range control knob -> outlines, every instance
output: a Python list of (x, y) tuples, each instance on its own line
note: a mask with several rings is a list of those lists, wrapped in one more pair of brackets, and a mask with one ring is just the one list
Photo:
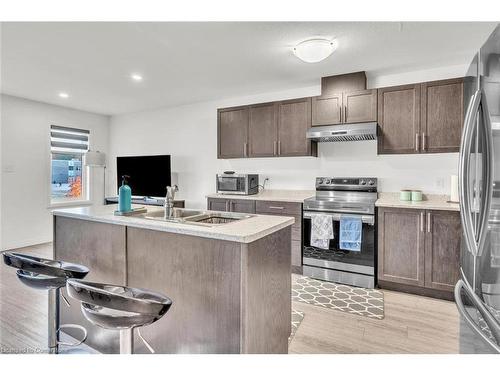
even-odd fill
[(361, 181), (360, 179), (360, 183), (359, 181), (360, 185), (366, 185), (366, 181), (362, 179)]
[(325, 179), (325, 184), (330, 184), (331, 182), (331, 180), (329, 179)]
[(373, 180), (369, 180), (368, 184), (370, 185), (374, 185), (374, 181)]
[(318, 184), (323, 184), (324, 180), (321, 178), (318, 179)]

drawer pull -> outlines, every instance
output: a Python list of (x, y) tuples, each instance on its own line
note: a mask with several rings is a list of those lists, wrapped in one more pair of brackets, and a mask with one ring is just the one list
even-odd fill
[(269, 206), (269, 209), (276, 209), (283, 210), (284, 208), (285, 207), (275, 206)]

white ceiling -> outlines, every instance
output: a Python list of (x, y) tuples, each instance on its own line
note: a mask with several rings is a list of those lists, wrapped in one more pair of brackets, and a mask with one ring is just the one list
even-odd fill
[[(2, 23), (1, 38), (1, 89), (3, 93), (105, 114), (117, 114), (202, 101), (291, 89), (316, 84), (321, 76), (364, 70), (377, 73), (415, 70), (468, 63), (474, 53), (496, 25), (492, 23), (395, 23), (317, 22), (213, 23), (107, 23)], [(321, 36), (338, 39), (339, 47), (333, 55), (321, 63), (307, 64), (298, 60), (291, 52), (292, 45), (313, 36)], [(131, 82), (129, 75), (133, 72), (139, 72), (145, 77), (142, 83)], [(71, 98), (64, 100), (58, 97), (60, 91), (67, 91)]]

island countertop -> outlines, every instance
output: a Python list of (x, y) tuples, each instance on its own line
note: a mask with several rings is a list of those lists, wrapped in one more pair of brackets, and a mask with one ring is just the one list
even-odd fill
[[(196, 224), (180, 223), (154, 220), (131, 216), (115, 216), (113, 212), (117, 209), (117, 205), (105, 205), (101, 206), (95, 206), (60, 209), (53, 210), (53, 215), (65, 217), (132, 227), (187, 235), (243, 243), (250, 243), (295, 223), (294, 217), (262, 215), (252, 215), (252, 217), (228, 223), (212, 226), (208, 226)], [(156, 211), (160, 208), (147, 207), (148, 212)]]

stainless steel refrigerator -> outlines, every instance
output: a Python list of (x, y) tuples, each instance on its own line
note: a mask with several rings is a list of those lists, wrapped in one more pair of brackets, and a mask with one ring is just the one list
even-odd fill
[(464, 96), (466, 112), (460, 150), (459, 177), (460, 204), (463, 235), (461, 254), (461, 278), (455, 286), (455, 301), (460, 314), (460, 353), (500, 353), (500, 26), (498, 26), (476, 55), (469, 68), (464, 84)]

